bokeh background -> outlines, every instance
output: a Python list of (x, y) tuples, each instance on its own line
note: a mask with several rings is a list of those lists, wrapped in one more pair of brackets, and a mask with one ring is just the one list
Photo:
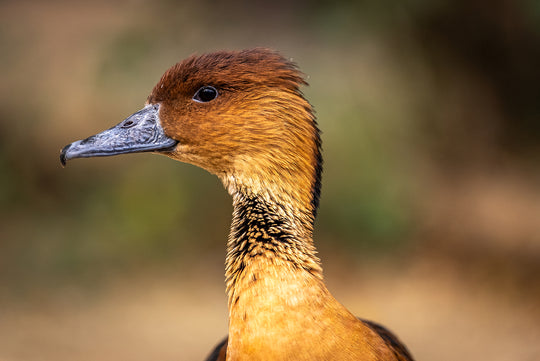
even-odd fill
[(216, 178), (195, 167), (150, 154), (73, 161), (64, 170), (58, 161), (59, 150), (66, 144), (112, 126), (142, 107), (148, 93), (168, 67), (193, 53), (260, 46), (275, 48), (298, 63), (311, 84), (304, 92), (315, 107), (323, 134), (325, 165), (320, 213), (316, 226), (316, 238), (330, 291), (354, 313), (382, 322), (401, 336), (418, 360), (539, 360), (540, 352), (540, 2), (531, 0), (245, 1), (99, 0), (89, 1), (0, 1), (0, 361), (66, 360), (201, 360), (227, 330), (223, 267), (231, 209), (229, 197)]

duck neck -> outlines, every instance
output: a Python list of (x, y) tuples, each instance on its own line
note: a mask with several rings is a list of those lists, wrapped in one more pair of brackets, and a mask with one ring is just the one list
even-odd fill
[(230, 323), (229, 330), (229, 346), (242, 339), (244, 346), (251, 343), (248, 338), (257, 339), (259, 344), (261, 337), (272, 341), (271, 334), (285, 332), (278, 325), (284, 326), (287, 332), (293, 332), (291, 325), (285, 327), (281, 321), (286, 310), (287, 322), (296, 325), (298, 332), (303, 332), (301, 322), (295, 323), (294, 313), (300, 318), (307, 312), (306, 308), (318, 304), (330, 296), (322, 280), (322, 269), (312, 239), (314, 213), (309, 203), (304, 206), (296, 202), (286, 202), (283, 195), (287, 192), (279, 191), (280, 197), (275, 197), (271, 192), (258, 192), (240, 187), (228, 187), (233, 197), (233, 218), (228, 244), (226, 264), (226, 276)]
[(259, 280), (263, 283), (267, 280), (273, 284), (268, 290), (278, 291), (284, 287), (293, 273), (322, 283), (322, 269), (312, 240), (313, 224), (313, 212), (309, 209), (302, 209), (294, 204), (285, 204), (268, 194), (259, 194), (243, 190), (233, 193), (233, 218), (228, 243), (226, 266), (227, 289), (229, 298), (229, 306), (233, 307), (244, 290), (253, 287), (253, 283)]

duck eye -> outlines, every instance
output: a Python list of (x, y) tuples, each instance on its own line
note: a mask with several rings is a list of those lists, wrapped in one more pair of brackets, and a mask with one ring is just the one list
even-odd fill
[(214, 99), (218, 96), (218, 92), (214, 87), (210, 86), (203, 86), (197, 91), (193, 97), (193, 101), (194, 100), (198, 102), (208, 102)]

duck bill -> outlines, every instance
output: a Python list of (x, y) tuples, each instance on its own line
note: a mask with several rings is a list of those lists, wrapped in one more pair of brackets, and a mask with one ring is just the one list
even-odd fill
[(60, 155), (60, 160), (63, 166), (68, 160), (76, 158), (101, 157), (130, 153), (160, 151), (165, 152), (172, 149), (176, 146), (177, 141), (168, 137), (165, 133), (160, 123), (159, 114), (159, 104), (152, 104), (133, 114), (117, 125), (100, 133), (72, 143), (63, 148)]

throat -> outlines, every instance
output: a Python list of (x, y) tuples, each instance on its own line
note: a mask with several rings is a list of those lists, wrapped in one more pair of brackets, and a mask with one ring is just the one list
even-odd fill
[(322, 271), (312, 239), (313, 225), (313, 217), (311, 211), (301, 209), (292, 204), (283, 204), (268, 196), (263, 196), (251, 193), (238, 192), (233, 194), (233, 219), (228, 242), (226, 266), (227, 289), (229, 297), (229, 304), (234, 303), (239, 294), (246, 288), (251, 288), (256, 283), (261, 283), (268, 287), (277, 291), (287, 286), (293, 274), (322, 282)]

